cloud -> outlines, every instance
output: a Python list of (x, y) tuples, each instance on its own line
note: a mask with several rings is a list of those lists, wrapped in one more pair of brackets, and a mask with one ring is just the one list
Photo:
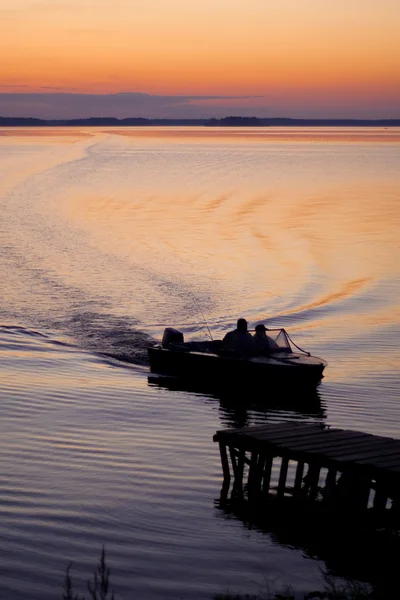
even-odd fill
[(59, 86), (40, 86), (41, 91), (42, 90), (45, 90), (60, 91), (58, 92), (62, 91), (63, 88)]
[(26, 87), (25, 85), (19, 84), (2, 84), (1, 86), (2, 88), (11, 89), (21, 88), (22, 89)]

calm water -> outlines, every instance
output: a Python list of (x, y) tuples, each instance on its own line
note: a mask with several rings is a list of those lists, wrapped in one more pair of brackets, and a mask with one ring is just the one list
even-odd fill
[[(202, 599), (224, 591), (257, 592), (266, 580), (277, 587), (289, 583), (299, 592), (321, 586), (320, 569), (327, 566), (290, 541), (280, 544), (277, 537), (251, 528), (216, 506), (221, 484), (220, 458), (212, 437), (217, 428), (275, 420), (306, 419), (400, 438), (399, 367), (399, 266), (400, 130), (368, 129), (129, 129), (54, 129), (0, 130), (0, 253), (1, 287), (0, 322), (0, 599), (48, 600), (59, 597), (66, 565), (73, 560), (76, 584), (81, 593), (105, 542), (117, 597)], [(205, 320), (216, 338), (230, 330), (239, 316), (288, 329), (297, 343), (330, 362), (314, 406), (305, 412), (292, 401), (246, 410), (205, 394), (173, 390), (149, 380), (145, 349), (169, 324), (182, 329), (187, 339), (205, 338)]]

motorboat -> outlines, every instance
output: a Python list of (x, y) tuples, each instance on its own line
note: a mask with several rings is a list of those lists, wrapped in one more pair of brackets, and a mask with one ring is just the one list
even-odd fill
[(321, 381), (327, 363), (324, 359), (314, 356), (303, 350), (292, 341), (285, 329), (268, 329), (268, 337), (272, 342), (270, 351), (263, 353), (247, 353), (246, 355), (224, 348), (223, 340), (185, 341), (183, 332), (168, 326), (164, 331), (162, 342), (153, 346), (148, 349), (151, 371), (158, 374), (178, 376), (187, 380), (214, 383), (221, 385), (267, 385), (278, 384), (283, 386), (316, 385)]

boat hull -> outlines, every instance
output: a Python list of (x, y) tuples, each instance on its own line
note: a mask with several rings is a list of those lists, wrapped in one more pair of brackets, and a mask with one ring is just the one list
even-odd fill
[(312, 385), (317, 385), (323, 377), (323, 371), (326, 365), (325, 360), (315, 357), (292, 354), (288, 355), (273, 355), (266, 357), (243, 358), (202, 352), (188, 352), (163, 348), (159, 345), (149, 349), (150, 369), (154, 373), (173, 375), (192, 381), (205, 381), (227, 386), (236, 385), (243, 386), (277, 384), (285, 386)]

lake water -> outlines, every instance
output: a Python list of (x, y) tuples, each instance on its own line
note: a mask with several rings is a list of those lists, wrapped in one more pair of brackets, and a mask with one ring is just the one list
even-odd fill
[[(400, 129), (344, 129), (70, 128), (0, 129), (0, 261), (1, 283), (0, 326), (0, 599), (48, 600), (60, 596), (66, 566), (73, 561), (72, 576), (81, 594), (105, 543), (117, 599), (203, 599), (224, 592), (257, 592), (266, 580), (277, 588), (289, 583), (298, 593), (321, 587), (323, 560), (313, 559), (303, 548), (251, 527), (217, 507), (222, 479), (219, 452), (211, 437), (221, 427), (280, 420), (303, 419), (400, 438), (399, 339)], [(206, 323), (215, 338), (222, 336), (243, 315), (252, 326), (261, 320), (271, 327), (285, 326), (298, 344), (329, 362), (318, 392), (317, 407), (305, 411), (296, 406), (296, 397), (281, 406), (279, 396), (269, 406), (245, 408), (206, 394), (170, 389), (149, 379), (146, 347), (160, 338), (166, 324), (180, 328), (188, 339), (206, 339)]]

